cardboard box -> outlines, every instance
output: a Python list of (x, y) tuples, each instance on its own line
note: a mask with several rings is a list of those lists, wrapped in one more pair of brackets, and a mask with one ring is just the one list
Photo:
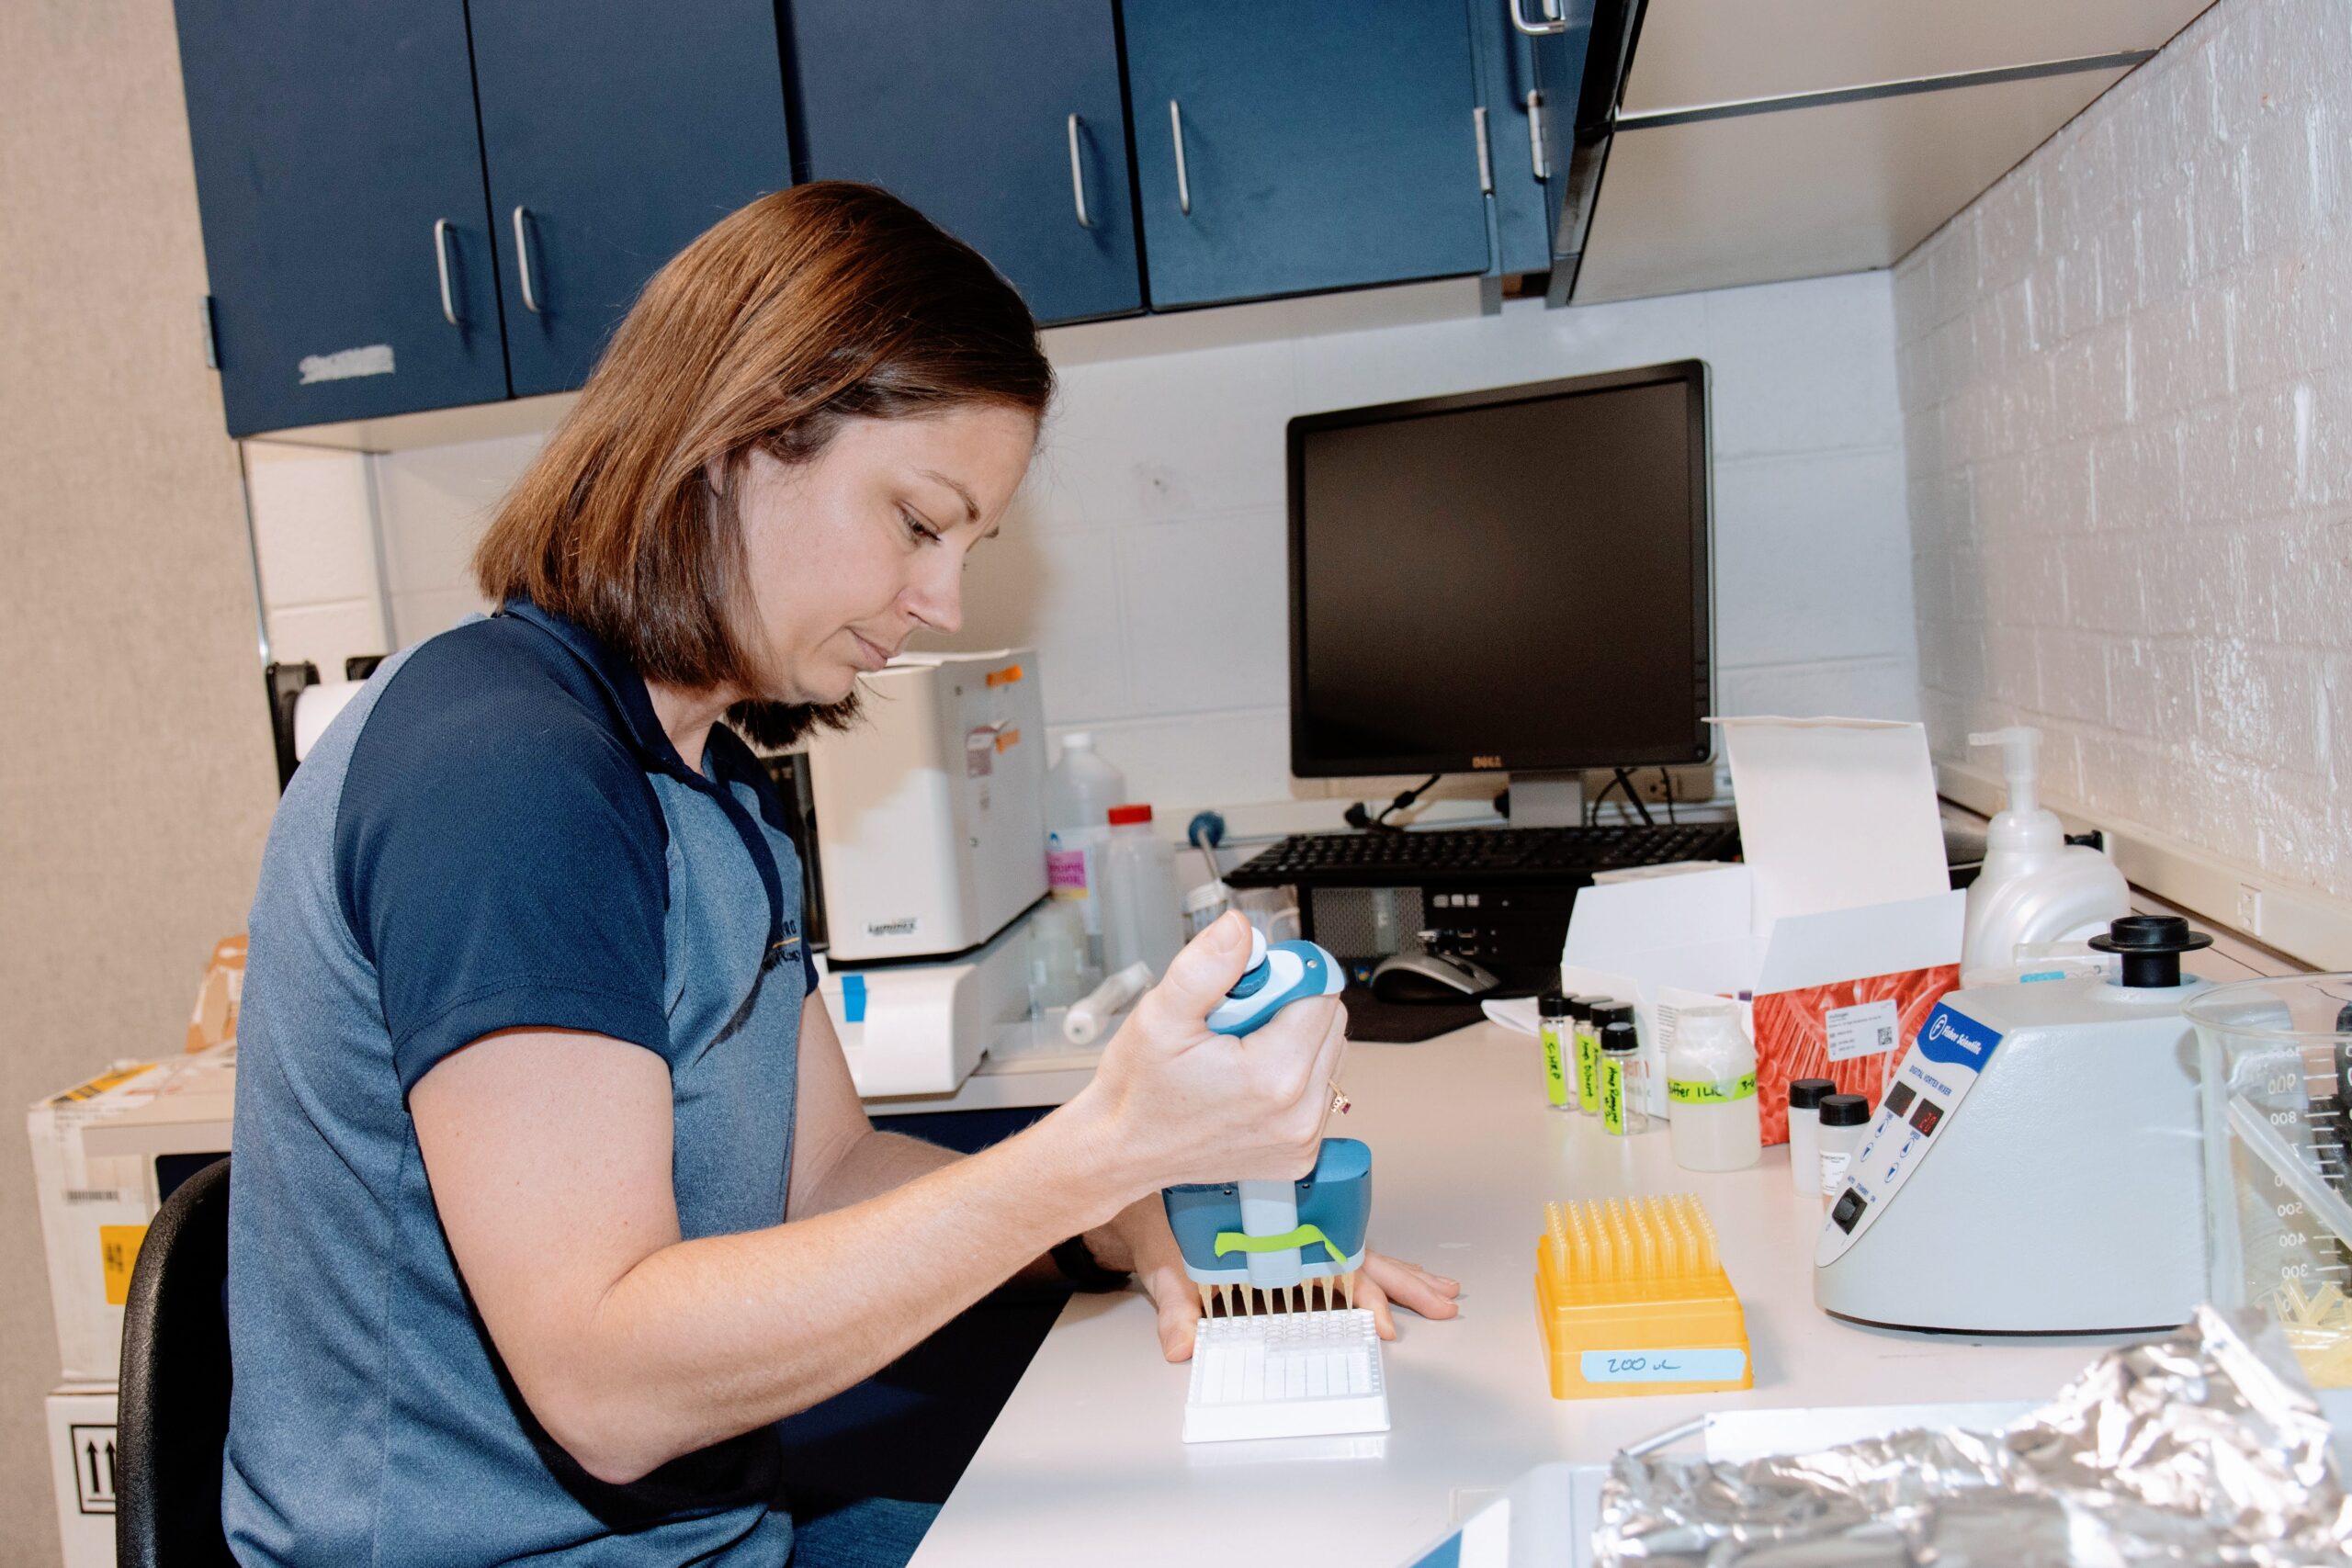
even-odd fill
[(1744, 864), (1587, 888), (1577, 895), (1564, 951), (1563, 984), (1566, 990), (1632, 998), (1651, 1059), (1651, 1111), (1666, 1112), (1661, 1061), (1680, 1009), (1697, 1003), (1738, 1000), (1758, 1046), (1760, 1108), (1767, 1142), (1786, 1141), (1786, 1087), (1793, 1077), (1824, 1076), (1875, 1102), (1883, 1080), (1942, 994), (1957, 987), (1966, 897), (1950, 888), (1928, 752), (1921, 726), (1863, 719), (1713, 719), (1724, 730), (1742, 830)]
[(203, 1052), (153, 1064), (128, 1063), (30, 1107), (27, 1122), (59, 1348), (61, 1374), (66, 1381), (113, 1383), (118, 1372), (123, 1304), (140, 1246), (160, 1203), (187, 1176), (229, 1150), (234, 1080), (234, 1045), (232, 1042)]
[(66, 1384), (49, 1394), (45, 1401), (48, 1447), (51, 1461), (53, 1489), (64, 1568), (113, 1568), (116, 1562), (115, 1514), (115, 1445), (118, 1403), (113, 1383)]

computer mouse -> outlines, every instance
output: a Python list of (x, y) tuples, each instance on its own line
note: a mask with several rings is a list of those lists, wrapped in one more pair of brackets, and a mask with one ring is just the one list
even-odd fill
[(1396, 954), (1383, 961), (1373, 972), (1370, 987), (1376, 999), (1399, 1003), (1462, 1002), (1474, 999), (1498, 987), (1498, 978), (1468, 959), (1428, 952)]

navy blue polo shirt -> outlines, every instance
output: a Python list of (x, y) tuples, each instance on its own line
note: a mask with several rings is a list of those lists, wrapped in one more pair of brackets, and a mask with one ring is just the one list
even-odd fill
[(631, 1486), (597, 1483), (547, 1437), (517, 1393), (464, 1288), (437, 1218), (405, 1098), (442, 1058), (491, 1032), (525, 1026), (594, 1031), (657, 1053), (673, 1085), (673, 1189), (684, 1237), (742, 1232), (783, 1221), (791, 1155), (798, 1021), (812, 975), (800, 936), (799, 867), (770, 783), (738, 737), (715, 728), (700, 773), (679, 759), (631, 665), (579, 627), (520, 602), (430, 639), (383, 664), (299, 769), (273, 821), (251, 918), (232, 1146), (229, 1304), (234, 1385), (224, 1477), (224, 1523), (243, 1563), (448, 1564), (492, 1562), (783, 1563), (791, 1547), (790, 1519), (775, 1509), (780, 1445), (768, 1427), (676, 1461)]

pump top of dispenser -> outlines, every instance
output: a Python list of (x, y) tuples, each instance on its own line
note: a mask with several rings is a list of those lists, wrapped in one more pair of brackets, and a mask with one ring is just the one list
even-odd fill
[(1987, 833), (1988, 852), (2006, 851), (2053, 855), (2065, 846), (2064, 827), (2056, 814), (2040, 806), (2038, 791), (2038, 757), (2041, 741), (2041, 730), (2030, 726), (2013, 726), (1991, 731), (1972, 733), (1968, 738), (1970, 747), (2001, 747), (2007, 804), (1993, 819)]
[(2186, 919), (2175, 916), (2134, 915), (2113, 919), (2107, 933), (2088, 938), (2088, 945), (2098, 951), (2118, 954), (2122, 960), (2119, 984), (2127, 988), (2168, 988), (2181, 986), (2180, 956), (2186, 953), (2210, 947), (2213, 939), (2209, 933), (2192, 931)]

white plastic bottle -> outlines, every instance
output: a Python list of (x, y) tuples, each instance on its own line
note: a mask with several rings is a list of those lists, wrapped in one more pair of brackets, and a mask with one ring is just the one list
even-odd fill
[(1734, 1008), (1711, 1006), (1681, 1010), (1676, 1017), (1674, 1040), (1665, 1057), (1670, 1143), (1677, 1164), (1686, 1169), (1707, 1172), (1740, 1169), (1758, 1164), (1762, 1150), (1756, 1055)]
[(1151, 807), (1147, 805), (1120, 805), (1109, 810), (1110, 837), (1102, 852), (1103, 936), (1107, 972), (1115, 973), (1139, 962), (1147, 965), (1155, 976), (1163, 974), (1183, 942), (1172, 846), (1153, 831)]
[(2129, 889), (2121, 872), (2098, 850), (2065, 843), (2063, 825), (2055, 814), (2039, 806), (2037, 786), (2039, 730), (2029, 726), (1970, 735), (1971, 746), (2002, 746), (2007, 802), (1988, 829), (1986, 858), (1966, 895), (1962, 973), (2014, 964), (2020, 944), (2070, 941), (2103, 932), (2113, 919), (2130, 913)]
[(1048, 884), (1054, 897), (1077, 903), (1083, 918), (1090, 961), (1100, 971), (1104, 961), (1101, 854), (1109, 839), (1108, 810), (1126, 798), (1126, 784), (1121, 772), (1097, 753), (1090, 732), (1073, 732), (1063, 739), (1060, 758), (1046, 775), (1044, 795)]

